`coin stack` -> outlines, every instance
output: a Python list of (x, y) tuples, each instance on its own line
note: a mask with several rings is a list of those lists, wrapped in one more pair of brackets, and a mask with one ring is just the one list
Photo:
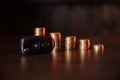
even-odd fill
[(79, 39), (79, 48), (82, 49), (89, 49), (90, 47), (90, 39)]
[(53, 39), (55, 43), (55, 47), (60, 48), (61, 46), (61, 33), (59, 32), (51, 32), (50, 35)]
[(65, 48), (68, 49), (74, 49), (76, 46), (76, 36), (68, 36), (66, 37), (65, 38)]
[(45, 36), (45, 32), (46, 28), (44, 27), (38, 27), (36, 28), (35, 29), (35, 34), (33, 35), (38, 36)]
[(95, 44), (94, 43), (93, 48), (96, 53), (99, 52), (104, 52), (104, 45), (102, 44)]

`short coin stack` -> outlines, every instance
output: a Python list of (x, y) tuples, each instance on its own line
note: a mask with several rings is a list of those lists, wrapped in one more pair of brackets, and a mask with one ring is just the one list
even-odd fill
[(35, 34), (33, 35), (38, 36), (45, 36), (45, 32), (46, 28), (44, 27), (38, 27), (36, 28), (35, 29)]
[(90, 47), (90, 39), (79, 39), (79, 48), (82, 49), (89, 49)]
[(76, 46), (76, 36), (66, 36), (65, 39), (65, 48), (68, 49), (74, 49)]
[(50, 35), (53, 39), (55, 43), (55, 47), (56, 47), (60, 48), (61, 46), (61, 33), (59, 32), (51, 32)]
[(102, 52), (103, 54), (104, 50), (104, 45), (102, 44), (95, 44), (94, 43), (93, 48), (95, 52), (95, 53)]

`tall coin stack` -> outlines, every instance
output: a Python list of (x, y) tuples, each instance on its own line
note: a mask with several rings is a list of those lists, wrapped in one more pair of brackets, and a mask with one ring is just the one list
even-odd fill
[(66, 37), (65, 38), (65, 48), (68, 49), (74, 49), (76, 46), (76, 36), (68, 36)]
[(46, 28), (44, 27), (38, 27), (36, 28), (35, 29), (35, 34), (33, 35), (38, 36), (45, 36), (45, 32)]
[(50, 35), (53, 39), (55, 43), (55, 47), (57, 48), (61, 48), (61, 33), (59, 32), (51, 32)]
[(90, 47), (90, 39), (79, 39), (79, 48), (82, 49), (89, 49)]

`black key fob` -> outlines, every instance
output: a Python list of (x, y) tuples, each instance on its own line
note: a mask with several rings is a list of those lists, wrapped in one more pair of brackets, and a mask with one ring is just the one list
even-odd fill
[(47, 53), (51, 52), (54, 47), (55, 46), (54, 41), (51, 37), (47, 36), (35, 36), (31, 37), (27, 37), (21, 38), (20, 43), (22, 45), (20, 45), (22, 53), (22, 54), (26, 55), (31, 54), (38, 54)]

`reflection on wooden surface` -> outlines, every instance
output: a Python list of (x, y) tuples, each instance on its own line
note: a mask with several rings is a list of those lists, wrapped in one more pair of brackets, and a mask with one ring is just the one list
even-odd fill
[[(50, 53), (36, 55), (22, 56), (18, 46), (17, 42), (15, 38), (11, 39), (9, 38), (0, 39), (1, 44), (0, 51), (0, 80), (50, 80), (65, 80), (63, 79), (70, 80), (74, 80), (72, 79), (81, 80), (120, 80), (120, 75), (119, 77), (120, 69), (120, 48), (119, 50), (120, 43), (115, 41), (120, 39), (114, 38), (106, 38), (105, 36), (105, 39), (101, 39), (105, 42), (105, 48), (104, 53), (101, 52), (95, 53), (93, 49), (91, 49), (87, 51), (76, 49), (77, 50), (66, 51), (62, 49), (55, 52), (54, 51)], [(96, 41), (98, 40), (97, 38)]]
[(27, 58), (24, 56), (22, 56), (21, 59), (21, 69), (23, 73), (26, 69), (27, 67)]

